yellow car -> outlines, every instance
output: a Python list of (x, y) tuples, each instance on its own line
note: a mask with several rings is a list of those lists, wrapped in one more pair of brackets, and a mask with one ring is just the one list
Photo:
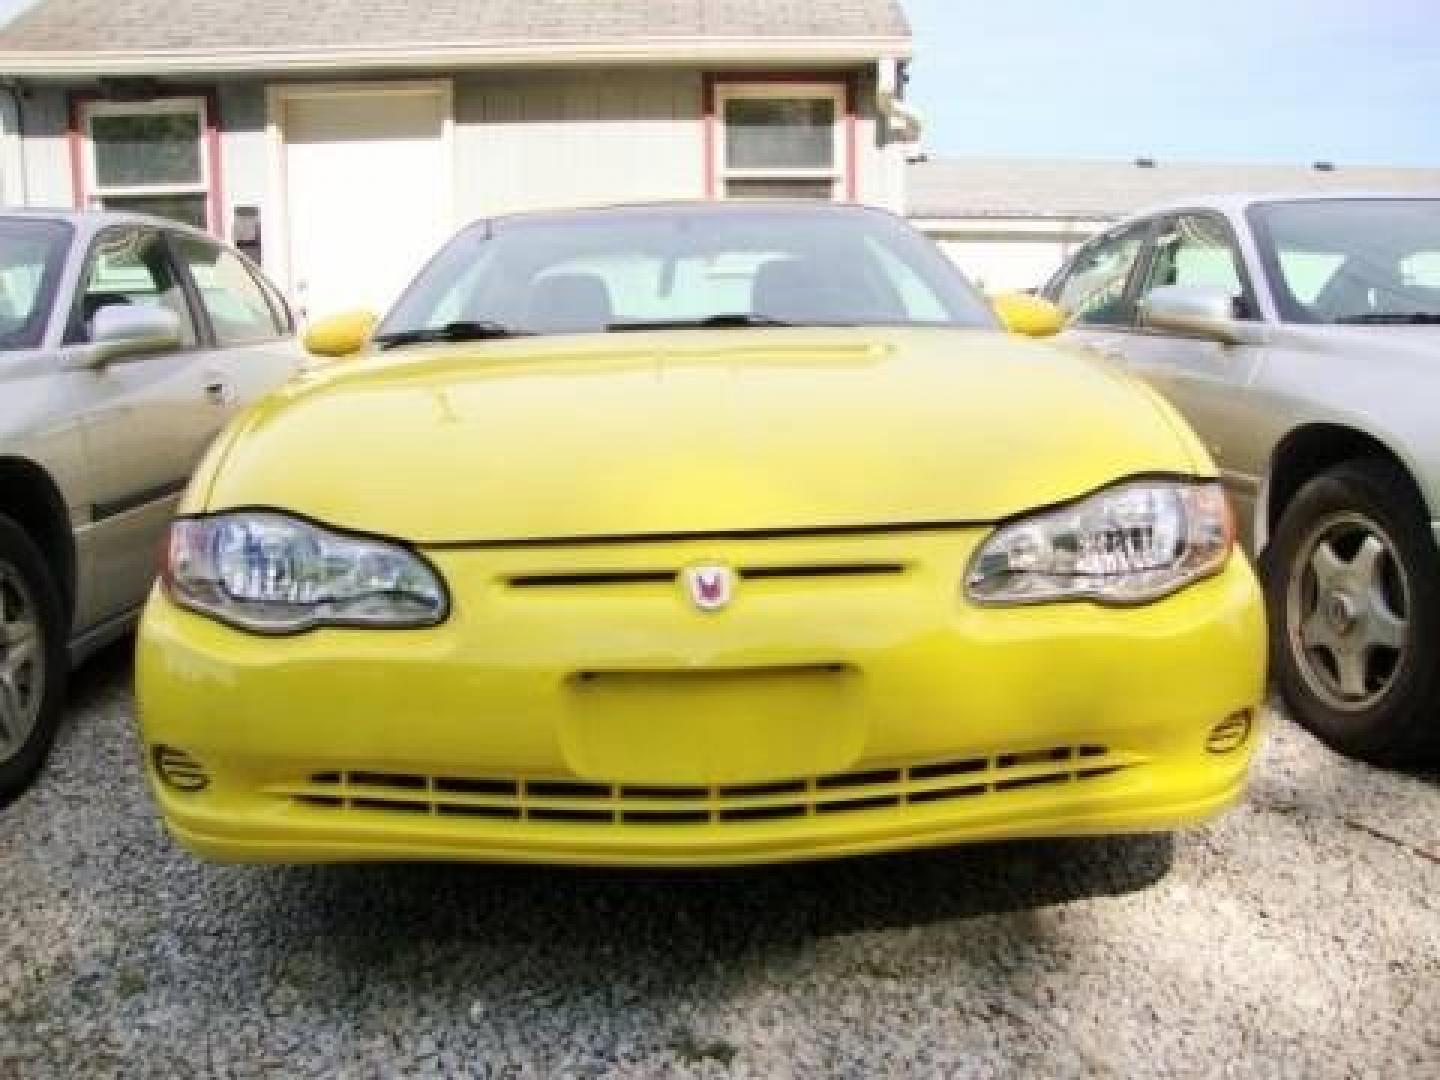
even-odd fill
[[(464, 229), (419, 276), (380, 325), (356, 315), (315, 326), (310, 348), (335, 358), (244, 415), (219, 439), (189, 490), (142, 626), (138, 686), (146, 759), (161, 812), (176, 839), (202, 856), (243, 862), (450, 859), (659, 866), (761, 863), (998, 838), (1162, 830), (1213, 816), (1243, 792), (1265, 679), (1262, 605), (1207, 453), (1162, 400), (1097, 360), (1012, 333), (929, 242), (886, 213), (842, 206), (747, 203), (644, 206), (505, 218)], [(1043, 301), (1011, 299), (1000, 306), (1014, 328), (1041, 336), (1057, 326)]]

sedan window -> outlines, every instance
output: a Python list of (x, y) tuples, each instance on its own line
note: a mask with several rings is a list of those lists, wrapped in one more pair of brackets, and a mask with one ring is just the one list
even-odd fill
[(1089, 244), (1078, 253), (1054, 291), (1055, 302), (1079, 323), (1105, 325), (1127, 325), (1132, 321), (1133, 305), (1127, 301), (1126, 291), (1130, 276), (1148, 231), (1148, 223), (1128, 227)]
[(173, 239), (179, 256), (189, 273), (212, 325), (217, 345), (228, 346), (267, 341), (282, 335), (285, 331), (264, 292), (239, 257), (230, 251), (189, 235), (178, 235)]
[(1250, 209), (1250, 219), (1277, 305), (1285, 322), (1376, 324), (1440, 322), (1440, 199), (1357, 198), (1353, 199), (1320, 199), (1258, 205)]
[(871, 211), (738, 208), (721, 210), (649, 209), (516, 218), (462, 232), (426, 269), (382, 325), (380, 338), (396, 342), (415, 340), (450, 325), (505, 327), (510, 333), (559, 334), (670, 329), (678, 326), (835, 325), (928, 325), (995, 326), (988, 306), (937, 249), (901, 222)]
[(89, 342), (94, 315), (103, 308), (118, 305), (162, 307), (173, 312), (180, 322), (182, 346), (191, 348), (196, 342), (194, 322), (182, 288), (158, 232), (150, 228), (124, 227), (101, 233), (92, 250), (91, 258), (66, 339), (71, 344)]
[(0, 351), (36, 348), (41, 344), (49, 318), (54, 294), (72, 234), (71, 228), (63, 222), (17, 218), (0, 219)]
[(1157, 288), (1172, 286), (1196, 287), (1219, 290), (1230, 296), (1236, 304), (1236, 318), (1252, 318), (1246, 299), (1246, 291), (1238, 257), (1225, 224), (1217, 217), (1200, 214), (1187, 214), (1168, 221), (1154, 242), (1154, 253), (1145, 276), (1145, 282), (1140, 294), (1142, 298)]

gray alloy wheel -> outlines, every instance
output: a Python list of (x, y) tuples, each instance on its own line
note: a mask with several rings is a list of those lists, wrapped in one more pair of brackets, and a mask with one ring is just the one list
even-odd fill
[(1313, 695), (1338, 712), (1358, 712), (1372, 708), (1391, 691), (1412, 643), (1410, 629), (1411, 589), (1393, 540), (1377, 522), (1361, 512), (1331, 514), (1312, 524), (1291, 567), (1286, 593), (1286, 634), (1295, 664)]
[(28, 585), (16, 567), (6, 562), (0, 562), (0, 763), (11, 760), (25, 747), (38, 722), (46, 689), (46, 655), (41, 638), (37, 607)]

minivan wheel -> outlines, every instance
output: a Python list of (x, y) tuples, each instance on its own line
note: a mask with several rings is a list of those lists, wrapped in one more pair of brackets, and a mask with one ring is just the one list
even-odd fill
[(1274, 667), (1284, 696), (1295, 719), (1340, 753), (1383, 765), (1413, 765), (1428, 762), (1440, 747), (1440, 679), (1435, 657), (1440, 654), (1440, 559), (1424, 509), (1404, 471), (1382, 458), (1348, 462), (1306, 483), (1284, 512), (1264, 561)]
[(66, 666), (62, 611), (56, 587), (42, 557), (25, 532), (7, 518), (0, 516), (0, 806), (24, 790), (39, 771), (53, 742), (61, 713)]

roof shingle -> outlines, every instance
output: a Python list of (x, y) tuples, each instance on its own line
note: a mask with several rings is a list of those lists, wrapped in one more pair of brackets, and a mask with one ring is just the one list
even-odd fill
[(1371, 190), (1429, 192), (1440, 190), (1440, 169), (1337, 166), (1332, 172), (1301, 165), (1197, 164), (1160, 162), (1149, 169), (1124, 161), (1058, 161), (955, 158), (911, 162), (908, 173), (908, 215), (918, 218), (1031, 218), (1103, 220), (1123, 217), (1154, 205), (1230, 191), (1338, 191)]
[(565, 0), (183, 0), (42, 0), (0, 30), (0, 52), (149, 52), (173, 50), (240, 50), (362, 48), (438, 45), (461, 46), (519, 42), (588, 42), (640, 37), (655, 39), (909, 37), (909, 26), (897, 0)]

